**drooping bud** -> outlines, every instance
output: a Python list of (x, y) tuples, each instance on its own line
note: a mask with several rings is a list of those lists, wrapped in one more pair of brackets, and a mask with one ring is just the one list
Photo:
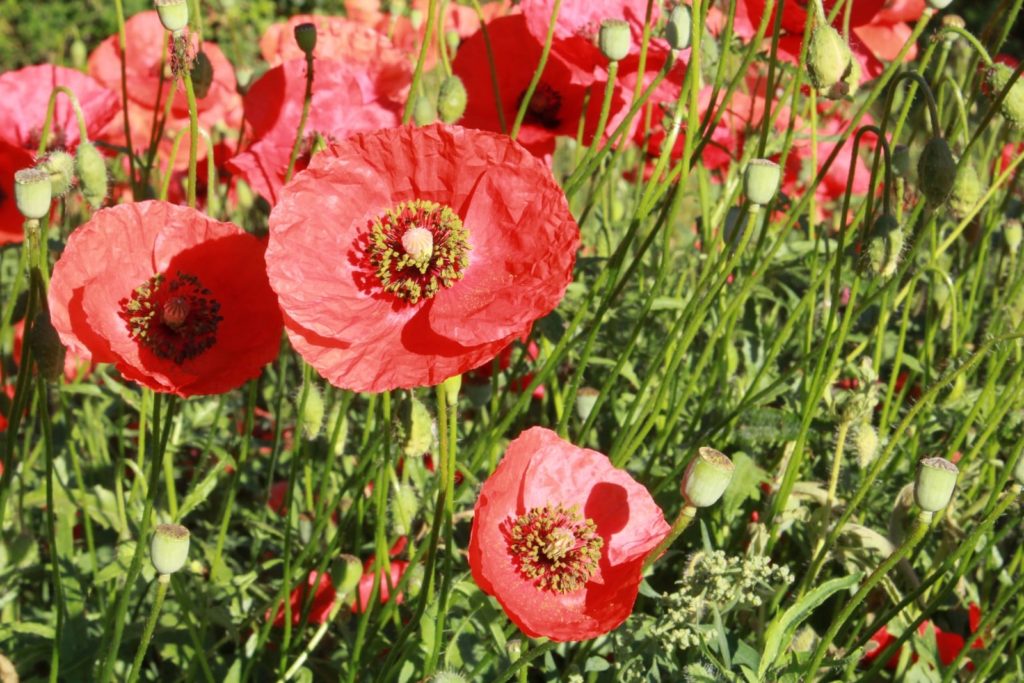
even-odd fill
[(968, 163), (962, 163), (957, 173), (951, 193), (947, 201), (947, 205), (955, 219), (962, 220), (978, 203), (985, 191), (984, 186), (974, 166)]
[(931, 203), (937, 205), (942, 203), (948, 198), (956, 178), (957, 170), (957, 164), (947, 142), (942, 137), (932, 137), (922, 150), (918, 162), (918, 179), (919, 189)]
[(48, 215), (52, 196), (52, 187), (49, 173), (41, 168), (30, 168), (17, 171), (14, 175), (16, 205), (18, 209), (25, 218), (31, 220), (38, 220)]
[(88, 204), (94, 208), (99, 208), (103, 203), (106, 197), (108, 189), (108, 177), (104, 159), (96, 147), (91, 142), (83, 142), (78, 145), (75, 160), (76, 169), (82, 193)]
[(709, 507), (719, 500), (730, 483), (734, 467), (732, 461), (722, 453), (709, 447), (700, 447), (697, 455), (689, 464), (683, 477), (681, 492), (687, 504), (697, 508)]
[(1017, 253), (1024, 237), (1024, 227), (1022, 227), (1021, 221), (1017, 219), (1005, 221), (1003, 228), (1003, 237), (1004, 243), (1008, 251), (1012, 254)]
[(448, 378), (442, 382), (442, 386), (447, 404), (449, 408), (457, 406), (459, 393), (462, 383), (462, 374)]
[(437, 107), (437, 111), (442, 121), (449, 124), (454, 123), (461, 118), (465, 110), (467, 102), (467, 92), (461, 79), (457, 76), (451, 74), (442, 83), (439, 90)]
[(188, 3), (187, 0), (155, 0), (154, 3), (158, 13), (160, 21), (166, 30), (176, 35), (180, 34), (188, 25), (189, 15)]
[(51, 322), (49, 312), (44, 310), (37, 314), (29, 330), (27, 341), (30, 347), (40, 375), (49, 380), (56, 380), (63, 373), (66, 350), (62, 343), (56, 330)]
[(413, 120), (417, 126), (423, 126), (428, 125), (436, 121), (437, 117), (437, 108), (431, 98), (422, 95), (418, 95), (414, 103), (413, 114)]
[(575, 409), (580, 420), (584, 422), (588, 420), (595, 406), (600, 393), (599, 390), (592, 387), (582, 387), (577, 392), (575, 400)]
[(890, 278), (897, 270), (905, 242), (902, 228), (896, 219), (890, 214), (882, 214), (875, 222), (869, 237), (866, 255), (867, 265), (872, 272), (883, 278)]
[(209, 91), (214, 79), (213, 65), (204, 51), (200, 50), (197, 53), (192, 63), (190, 73), (192, 81), (194, 93), (197, 99), (201, 99), (205, 98)]
[(315, 49), (317, 42), (317, 29), (315, 24), (310, 22), (305, 22), (295, 26), (294, 31), (294, 37), (296, 42), (307, 58), (311, 58)]
[(615, 19), (607, 19), (601, 22), (598, 38), (599, 49), (609, 61), (618, 62), (629, 54), (631, 38), (629, 24), (623, 20)]
[(846, 74), (851, 62), (851, 52), (849, 47), (838, 31), (828, 24), (820, 23), (812, 31), (808, 50), (807, 63), (811, 82), (818, 91), (826, 91), (839, 82)]
[(958, 474), (958, 468), (952, 462), (940, 457), (931, 457), (920, 460), (918, 464), (914, 493), (915, 500), (920, 508), (927, 512), (938, 512), (948, 505), (952, 497), (956, 485)]
[(49, 173), (51, 185), (51, 193), (53, 197), (63, 196), (72, 186), (74, 178), (74, 158), (65, 151), (58, 150), (49, 153), (40, 166)]
[[(1024, 77), (1014, 83), (1000, 105), (1000, 111), (1011, 127), (1017, 130), (1024, 129)], [(989, 69), (986, 75), (986, 80), (993, 97), (997, 96), (1008, 84), (1013, 74), (1014, 69), (1003, 63), (998, 63)]]
[(766, 159), (753, 159), (747, 165), (744, 171), (744, 190), (749, 202), (759, 206), (765, 206), (769, 204), (777, 192), (781, 181), (781, 169), (778, 164)]
[(305, 403), (303, 404), (300, 419), (302, 430), (307, 440), (315, 440), (318, 436), (321, 430), (325, 409), (323, 395), (315, 384), (310, 384), (306, 390)]
[(666, 27), (666, 38), (670, 46), (674, 50), (683, 50), (690, 46), (692, 35), (692, 15), (689, 6), (682, 4), (674, 7), (670, 13)]
[(151, 561), (157, 572), (162, 575), (170, 575), (180, 570), (184, 565), (187, 559), (190, 540), (190, 532), (186, 527), (176, 524), (161, 524), (156, 527), (151, 542)]

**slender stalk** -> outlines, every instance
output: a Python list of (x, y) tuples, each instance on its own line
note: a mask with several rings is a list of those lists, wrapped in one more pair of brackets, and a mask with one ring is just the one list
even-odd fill
[(157, 580), (157, 588), (154, 600), (139, 643), (127, 683), (135, 683), (139, 677), (145, 655), (159, 618), (160, 613), (170, 582), (170, 574), (161, 574)]
[[(529, 84), (523, 95), (511, 130), (509, 135), (512, 139), (516, 139), (538, 85), (544, 72), (551, 49), (556, 25), (561, 6), (563, 0), (555, 0), (545, 40), (539, 61)], [(431, 0), (431, 8), (433, 5), (433, 0)]]
[(314, 82), (314, 61), (312, 53), (306, 54), (306, 72), (305, 89), (302, 110), (296, 134), (296, 138), (293, 144), (285, 176), (285, 183), (289, 182), (293, 175), (297, 159), (303, 143), (304, 130), (306, 125), (311, 107), (313, 82)]

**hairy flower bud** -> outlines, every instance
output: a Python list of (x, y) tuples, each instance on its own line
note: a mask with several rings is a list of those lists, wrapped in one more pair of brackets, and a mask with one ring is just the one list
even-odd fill
[(30, 168), (17, 171), (14, 175), (16, 205), (18, 209), (25, 218), (31, 220), (38, 220), (48, 215), (52, 197), (52, 187), (49, 173), (41, 168)]
[(749, 162), (744, 170), (744, 191), (749, 201), (757, 206), (765, 206), (769, 204), (777, 192), (781, 181), (781, 169), (778, 164), (766, 159), (754, 159)]
[(44, 310), (37, 314), (29, 330), (27, 341), (30, 347), (40, 375), (49, 380), (56, 380), (63, 373), (66, 350), (62, 343), (56, 330), (51, 322), (49, 312)]
[(915, 500), (920, 508), (927, 512), (938, 512), (948, 505), (952, 497), (956, 485), (958, 474), (958, 468), (952, 462), (940, 457), (923, 458), (918, 464), (917, 473), (914, 490)]
[(151, 542), (151, 560), (154, 567), (159, 574), (164, 575), (172, 574), (178, 571), (184, 566), (188, 555), (190, 539), (190, 532), (186, 527), (176, 524), (161, 524), (156, 527)]
[(405, 436), (403, 451), (407, 457), (419, 457), (430, 451), (434, 441), (434, 423), (432, 415), (422, 401), (414, 397), (410, 400), (408, 414), (403, 421)]
[[(999, 107), (1000, 111), (1011, 127), (1017, 130), (1024, 129), (1024, 78), (1016, 80)], [(994, 98), (1005, 89), (1011, 78), (1014, 70), (1006, 64), (998, 63), (989, 69), (986, 75), (986, 80)]]
[(709, 507), (719, 500), (730, 483), (734, 467), (732, 461), (722, 453), (709, 447), (700, 447), (697, 455), (689, 464), (684, 475), (681, 490), (687, 504), (697, 508)]
[(108, 177), (104, 159), (96, 147), (91, 142), (84, 142), (79, 144), (76, 154), (75, 161), (76, 169), (83, 195), (88, 204), (94, 208), (99, 208), (105, 200), (108, 190)]
[(155, 0), (155, 5), (161, 22), (165, 29), (177, 35), (187, 27), (189, 18), (188, 0)]
[(985, 187), (974, 166), (968, 163), (962, 163), (958, 171), (947, 204), (953, 217), (957, 220), (962, 220), (977, 205), (985, 191)]
[(839, 82), (846, 74), (851, 62), (851, 51), (845, 40), (832, 26), (823, 23), (817, 25), (812, 31), (808, 50), (807, 63), (811, 82), (818, 91), (826, 91)]
[(878, 450), (879, 442), (877, 431), (870, 423), (865, 422), (858, 426), (857, 430), (854, 436), (854, 441), (858, 463), (861, 468), (865, 468), (873, 462)]
[(71, 188), (74, 178), (74, 158), (64, 150), (50, 152), (39, 166), (49, 173), (51, 185), (51, 193), (53, 197), (63, 196)]
[(442, 121), (449, 124), (457, 122), (462, 116), (465, 110), (467, 102), (467, 92), (461, 79), (457, 76), (451, 74), (441, 84), (438, 95), (437, 111)]
[(200, 50), (197, 53), (192, 63), (190, 73), (192, 81), (194, 93), (197, 99), (201, 99), (205, 98), (209, 91), (214, 79), (213, 65), (204, 51)]
[(1013, 219), (1005, 222), (1003, 228), (1003, 241), (1008, 251), (1012, 254), (1016, 254), (1024, 237), (1024, 227), (1019, 219)]
[(619, 61), (629, 54), (631, 40), (629, 24), (623, 20), (615, 19), (607, 19), (601, 22), (598, 38), (599, 48), (603, 55), (611, 61)]
[(317, 43), (317, 29), (315, 24), (308, 22), (295, 25), (294, 32), (294, 37), (296, 42), (307, 58), (311, 58)]
[(306, 391), (305, 402), (302, 406), (300, 418), (300, 424), (306, 439), (311, 441), (317, 438), (321, 430), (325, 409), (324, 400), (321, 392), (314, 384), (310, 384)]
[(890, 214), (882, 214), (875, 222), (869, 237), (866, 254), (867, 265), (870, 271), (883, 278), (890, 278), (897, 270), (905, 242), (902, 228), (896, 219)]
[(942, 137), (933, 137), (926, 144), (922, 150), (918, 162), (918, 182), (920, 190), (930, 202), (937, 205), (943, 202), (948, 198), (956, 178), (957, 170), (957, 164), (947, 143)]
[(692, 15), (689, 6), (685, 5), (676, 5), (670, 13), (666, 27), (666, 38), (670, 46), (674, 50), (683, 50), (690, 46), (692, 34)]

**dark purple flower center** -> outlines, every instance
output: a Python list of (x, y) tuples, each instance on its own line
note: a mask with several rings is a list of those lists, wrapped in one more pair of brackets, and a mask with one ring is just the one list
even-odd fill
[[(543, 82), (539, 82), (529, 103), (525, 117), (526, 121), (550, 130), (557, 129), (561, 124), (560, 110), (562, 103), (562, 97), (554, 88)], [(518, 97), (517, 106), (520, 104), (526, 93), (525, 91)]]

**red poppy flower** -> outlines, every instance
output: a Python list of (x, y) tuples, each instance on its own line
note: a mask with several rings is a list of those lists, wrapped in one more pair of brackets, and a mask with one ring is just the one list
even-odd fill
[[(298, 586), (290, 593), (290, 611), (292, 624), (297, 625), (301, 622), (303, 609), (306, 603), (311, 588), (313, 592), (306, 624), (322, 624), (327, 620), (336, 599), (336, 593), (330, 574), (326, 572), (321, 574), (315, 571), (310, 571), (305, 585)], [(284, 627), (285, 613), (284, 605), (279, 605), (273, 623), (274, 627)], [(268, 609), (266, 617), (270, 618)]]
[[(648, 0), (563, 0), (556, 20), (551, 52), (572, 66), (574, 82), (584, 85), (590, 85), (598, 74), (603, 72), (608, 62), (598, 48), (598, 35), (602, 21), (610, 19), (623, 20), (629, 24), (632, 36), (630, 47), (631, 54), (639, 54), (643, 40), (643, 31), (648, 4)], [(522, 0), (520, 5), (528, 32), (539, 45), (545, 42), (556, 0)], [(649, 50), (667, 50), (667, 44), (655, 38), (649, 42)], [(661, 3), (652, 3), (652, 25), (659, 19)], [(536, 66), (536, 60), (526, 60), (531, 69)]]
[(232, 224), (214, 221), (194, 210), (155, 200), (103, 209), (71, 235), (63, 255), (54, 268), (49, 296), (52, 321), (66, 347), (80, 356), (90, 354), (94, 361), (115, 363), (124, 376), (159, 391), (185, 396), (225, 392), (258, 375), (263, 365), (276, 357), (282, 322), (265, 275), (263, 253), (266, 244)]
[[(375, 576), (373, 559), (364, 563), (364, 571), (360, 579), (358, 589), (358, 599), (352, 603), (352, 613), (364, 613), (370, 601)], [(396, 587), (410, 564), (406, 561), (400, 560), (391, 560), (389, 563), (390, 567), (388, 576), (381, 576), (379, 587), (379, 603), (384, 604), (389, 601), (392, 589)], [(402, 604), (404, 600), (404, 594), (400, 593), (395, 596), (395, 604)]]
[(336, 386), (364, 392), (435, 384), (481, 364), (530, 329), (531, 323), (557, 306), (571, 279), (580, 234), (562, 193), (545, 165), (505, 136), (440, 124), (417, 128), (405, 127), (358, 135), (315, 156), (309, 168), (287, 185), (271, 216), (267, 261), (271, 284), (279, 297), (291, 343), (309, 363)]
[[(242, 177), (273, 206), (278, 202), (300, 119), (305, 90), (306, 68), (305, 59), (289, 61), (268, 71), (251, 88), (245, 96), (246, 118), (252, 129), (254, 140), (247, 150), (228, 161), (228, 168)], [(317, 136), (327, 140), (342, 140), (355, 133), (366, 132), (399, 125), (402, 108), (390, 97), (395, 93), (382, 91), (374, 81), (365, 66), (344, 62), (316, 60), (314, 64), (314, 81), (311, 110), (305, 127), (302, 155), (297, 161), (296, 170), (301, 170), (308, 164), (313, 143)]]
[(469, 546), (469, 562), (474, 579), (483, 591), (497, 598), (511, 620), (529, 637), (547, 637), (557, 641), (590, 639), (610, 631), (622, 623), (631, 613), (642, 578), (642, 565), (647, 555), (670, 531), (662, 513), (646, 489), (624, 471), (614, 468), (605, 455), (567, 443), (548, 429), (534, 427), (515, 438), (492, 476), (484, 483), (476, 503)]
[[(551, 55), (529, 105), (517, 140), (536, 155), (541, 156), (552, 153), (557, 135), (576, 136), (587, 90), (586, 86), (572, 82), (572, 70), (556, 56)], [(515, 15), (492, 20), (487, 26), (498, 77), (502, 113), (506, 128), (510, 130), (541, 55), (542, 47), (530, 34), (523, 15)], [(494, 94), (486, 44), (481, 30), (461, 44), (452, 66), (453, 72), (461, 78), (467, 90), (467, 104), (460, 125), (501, 133), (501, 124)], [(585, 144), (590, 144), (595, 134), (602, 102), (601, 96), (591, 96), (586, 114)], [(623, 106), (622, 92), (616, 91), (611, 110), (613, 115)], [(602, 81), (593, 86), (592, 93), (602, 93), (605, 85)]]
[[(934, 631), (939, 660), (943, 666), (948, 666), (954, 661), (966, 645), (965, 637), (950, 631), (944, 631), (928, 619), (920, 624), (917, 630), (919, 636), (924, 637), (930, 629)], [(886, 625), (882, 625), (872, 636), (868, 643), (868, 649), (861, 661), (861, 666), (868, 666), (897, 638), (889, 632)], [(968, 613), (969, 632), (972, 636), (977, 633), (981, 619), (981, 608), (975, 603), (970, 603)], [(896, 670), (902, 645), (890, 657), (886, 662), (885, 667), (890, 670)], [(972, 642), (971, 649), (984, 649), (984, 640), (979, 637)], [(974, 662), (967, 662), (968, 670), (974, 670)], [(918, 660), (917, 654), (912, 654), (913, 662)]]
[[(97, 136), (118, 112), (118, 98), (115, 93), (89, 76), (73, 69), (45, 64), (3, 73), (0, 79), (0, 140), (35, 151), (38, 145), (52, 91), (56, 86), (63, 86), (75, 93), (84, 115), (87, 131), (90, 137)], [(73, 149), (79, 142), (79, 128), (70, 100), (63, 94), (58, 94), (49, 139), (51, 147)]]
[(14, 176), (17, 171), (33, 166), (34, 160), (34, 155), (19, 145), (13, 145), (6, 142), (0, 141), (0, 245), (12, 243), (20, 243), (24, 237), (24, 217), (17, 208), (14, 190)]
[[(811, 3), (803, 0), (782, 0), (784, 4), (781, 25), (786, 32), (802, 35), (804, 32), (808, 9)], [(850, 27), (854, 28), (870, 22), (884, 7), (886, 0), (858, 0), (850, 4)], [(751, 23), (756, 30), (761, 21), (766, 7), (766, 0), (745, 0), (746, 9)], [(823, 4), (826, 14), (830, 13), (839, 0), (824, 0)], [(844, 8), (837, 13), (833, 26), (841, 27), (844, 22)], [(774, 18), (768, 28), (767, 35), (771, 36)], [(775, 13), (775, 5), (771, 10)]]

